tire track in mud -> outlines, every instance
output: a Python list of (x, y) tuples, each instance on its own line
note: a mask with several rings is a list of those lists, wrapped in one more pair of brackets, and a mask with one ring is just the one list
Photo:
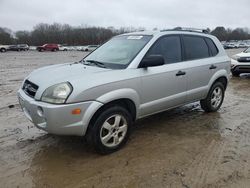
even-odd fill
[(250, 166), (249, 164), (250, 158), (249, 154), (250, 150), (250, 121), (248, 120), (239, 125), (233, 130), (227, 130), (231, 132), (231, 134), (229, 134), (221, 140), (214, 140), (208, 145), (206, 150), (197, 156), (186, 169), (185, 172), (186, 176), (181, 179), (184, 185), (191, 188), (212, 187), (229, 187), (232, 183), (236, 183), (240, 180), (244, 179), (249, 180), (250, 176)]

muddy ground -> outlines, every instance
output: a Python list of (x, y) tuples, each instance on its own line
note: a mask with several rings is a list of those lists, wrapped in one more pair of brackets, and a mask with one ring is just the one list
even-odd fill
[[(197, 102), (186, 106), (155, 115), (137, 122), (133, 133), (125, 148), (111, 155), (103, 156), (97, 154), (85, 144), (81, 137), (66, 137), (50, 135), (34, 127), (25, 117), (21, 110), (16, 97), (16, 92), (25, 76), (34, 69), (46, 65), (80, 60), (84, 56), (84, 52), (59, 52), (53, 53), (47, 52), (43, 53), (35, 52), (9, 52), (0, 54), (0, 187), (121, 187), (182, 187), (186, 188), (215, 187), (250, 187), (250, 75), (243, 75), (239, 78), (231, 78), (222, 108), (216, 113), (204, 113)], [(229, 50), (229, 55), (235, 54), (240, 50)]]

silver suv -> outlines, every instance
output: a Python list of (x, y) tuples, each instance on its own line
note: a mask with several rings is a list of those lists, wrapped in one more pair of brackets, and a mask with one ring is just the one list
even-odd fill
[(222, 104), (230, 70), (230, 60), (217, 38), (206, 33), (193, 31), (167, 30), (154, 32), (139, 32), (120, 35), (114, 37), (78, 62), (55, 65), (38, 69), (32, 72), (24, 81), (18, 92), (20, 104), (26, 116), (39, 128), (53, 134), (85, 136), (99, 153), (110, 153), (119, 149), (126, 143), (130, 134), (132, 125), (135, 120), (160, 112), (196, 101), (200, 101), (202, 109), (207, 112), (216, 112)]

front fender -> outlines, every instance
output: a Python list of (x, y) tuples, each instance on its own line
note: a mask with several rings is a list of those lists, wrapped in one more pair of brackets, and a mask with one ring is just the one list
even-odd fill
[(111, 102), (115, 100), (122, 99), (130, 99), (135, 105), (137, 114), (136, 112), (136, 116), (137, 115), (140, 103), (140, 98), (138, 94), (134, 89), (128, 88), (122, 88), (124, 89), (119, 89), (106, 93), (103, 95), (97, 98), (96, 100), (104, 104)]
[(135, 90), (129, 88), (125, 88), (123, 89), (119, 89), (112, 91), (111, 91), (100, 96), (94, 101), (86, 111), (84, 116), (83, 119), (83, 135), (85, 135), (91, 119), (98, 110), (104, 105), (115, 100), (122, 99), (129, 99), (134, 102), (136, 109), (136, 117), (138, 117), (139, 100), (139, 96)]
[(85, 135), (88, 128), (90, 122), (92, 118), (98, 109), (99, 109), (104, 105), (101, 103), (96, 101), (92, 103), (84, 113), (83, 119), (82, 120), (83, 126), (82, 135)]

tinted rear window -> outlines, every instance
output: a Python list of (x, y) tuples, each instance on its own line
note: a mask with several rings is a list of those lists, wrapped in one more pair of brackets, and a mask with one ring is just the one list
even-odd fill
[(183, 39), (185, 51), (185, 59), (188, 60), (192, 60), (204, 58), (211, 56), (209, 54), (209, 50), (207, 45), (203, 37), (189, 36), (183, 36)]
[(218, 50), (216, 46), (212, 40), (208, 38), (205, 38), (206, 41), (208, 46), (209, 46), (210, 50), (212, 56), (214, 56), (218, 54)]

